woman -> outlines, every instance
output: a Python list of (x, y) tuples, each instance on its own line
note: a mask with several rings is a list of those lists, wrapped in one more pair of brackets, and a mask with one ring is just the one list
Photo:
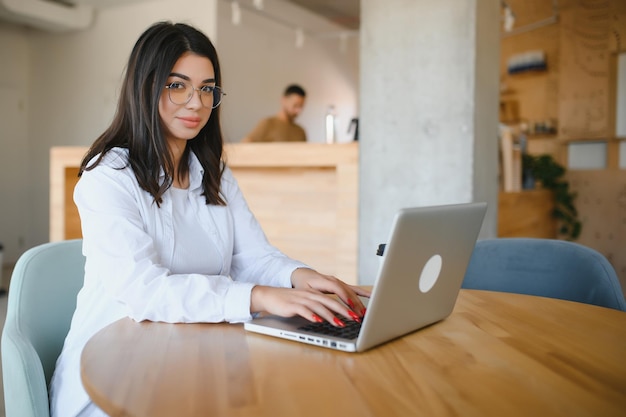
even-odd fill
[(73, 320), (51, 384), (51, 410), (54, 417), (105, 415), (89, 399), (80, 382), (79, 360), (82, 349), (90, 337), (105, 326), (121, 318), (168, 322), (240, 322), (250, 319), (253, 313), (263, 312), (284, 316), (299, 315), (313, 322), (328, 321), (339, 327), (345, 324), (337, 315), (359, 321), (366, 311), (358, 296), (369, 296), (369, 292), (348, 285), (333, 277), (321, 274), (286, 256), (269, 244), (261, 228), (248, 208), (231, 172), (222, 160), (223, 143), (219, 121), (219, 105), (222, 98), (220, 68), (215, 48), (206, 36), (188, 25), (163, 22), (151, 26), (140, 36), (130, 56), (116, 114), (111, 125), (92, 145), (81, 164), (81, 177), (75, 189), (74, 198), (80, 214), (86, 260), (84, 285), (79, 294)]

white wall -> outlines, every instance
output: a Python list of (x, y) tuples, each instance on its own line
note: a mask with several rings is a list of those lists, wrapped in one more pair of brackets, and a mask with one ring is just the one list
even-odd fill
[(139, 34), (151, 24), (160, 20), (184, 21), (195, 25), (213, 39), (216, 33), (216, 0), (160, 0), (114, 7), (98, 11), (93, 27), (84, 31), (61, 34), (22, 29), (5, 23), (0, 23), (0, 85), (10, 93), (0, 95), (0, 109), (10, 114), (7, 129), (4, 118), (0, 133), (1, 162), (0, 173), (1, 210), (0, 225), (0, 240), (5, 244), (5, 263), (13, 263), (24, 249), (48, 241), (49, 225), (49, 150), (51, 146), (90, 145), (109, 123), (114, 112), (120, 82), (126, 60)]
[(30, 47), (27, 32), (22, 28), (7, 24), (0, 24), (0, 96), (0, 241), (4, 246), (4, 258), (7, 263), (13, 262), (26, 247), (29, 230), (29, 219), (31, 218), (30, 191), (31, 166), (28, 162), (28, 136), (29, 130), (27, 120), (28, 107)]
[[(218, 1), (219, 22), (217, 36), (218, 51), (220, 55), (225, 90), (228, 94), (222, 106), (222, 125), (226, 141), (237, 142), (252, 130), (260, 119), (275, 114), (279, 109), (279, 101), (285, 87), (291, 83), (300, 83), (307, 92), (307, 101), (303, 112), (296, 121), (307, 131), (308, 142), (324, 142), (324, 119), (327, 107), (334, 104), (337, 113), (336, 130), (338, 141), (343, 142), (352, 140), (352, 135), (347, 133), (350, 120), (358, 115), (359, 46), (358, 37), (348, 37), (343, 50), (340, 46), (340, 40), (337, 36), (343, 29), (307, 11), (283, 1), (264, 1), (269, 18), (246, 9), (242, 10), (242, 22), (236, 26), (232, 24), (230, 2)], [(303, 48), (296, 48), (295, 31), (290, 25), (303, 27), (306, 33)]]

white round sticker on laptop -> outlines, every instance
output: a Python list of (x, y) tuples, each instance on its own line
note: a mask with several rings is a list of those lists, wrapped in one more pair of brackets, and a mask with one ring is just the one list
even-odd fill
[(439, 277), (442, 266), (442, 257), (437, 254), (431, 257), (424, 266), (419, 279), (419, 288), (422, 293), (425, 293), (431, 290), (434, 285)]

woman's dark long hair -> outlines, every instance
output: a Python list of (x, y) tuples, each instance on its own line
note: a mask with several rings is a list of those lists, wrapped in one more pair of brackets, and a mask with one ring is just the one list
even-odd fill
[[(204, 170), (202, 183), (206, 204), (226, 205), (220, 194), (220, 182), (224, 167), (222, 163), (223, 144), (218, 107), (212, 110), (209, 120), (196, 137), (189, 141), (181, 160), (178, 172), (174, 173), (174, 165), (166, 141), (163, 127), (159, 113), (159, 100), (172, 68), (180, 57), (187, 52), (209, 58), (214, 68), (216, 85), (221, 86), (221, 75), (218, 57), (214, 46), (205, 34), (186, 24), (166, 22), (159, 22), (147, 29), (136, 42), (128, 62), (116, 113), (110, 126), (92, 145), (82, 161), (79, 175), (97, 166), (108, 151), (115, 147), (127, 148), (129, 153), (128, 165), (132, 168), (140, 187), (152, 195), (156, 204), (160, 206), (163, 194), (171, 185), (175, 175), (183, 176), (189, 172), (189, 152), (193, 150)], [(165, 174), (165, 179), (160, 181), (161, 168)], [(90, 160), (98, 155), (97, 159), (89, 165)]]

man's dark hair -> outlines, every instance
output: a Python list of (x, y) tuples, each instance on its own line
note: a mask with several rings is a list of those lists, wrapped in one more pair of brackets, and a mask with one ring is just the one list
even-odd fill
[(296, 94), (302, 97), (306, 97), (306, 93), (304, 89), (299, 85), (295, 84), (290, 84), (285, 90), (283, 95), (286, 96), (293, 94)]

